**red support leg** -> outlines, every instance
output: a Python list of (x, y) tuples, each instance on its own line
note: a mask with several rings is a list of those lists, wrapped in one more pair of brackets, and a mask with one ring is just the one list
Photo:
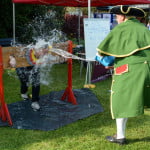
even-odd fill
[[(72, 87), (72, 60), (70, 57), (68, 60), (68, 87), (66, 88), (64, 93), (62, 97), (61, 96), (61, 100), (65, 100), (67, 97), (68, 101), (69, 102), (70, 102), (74, 104), (75, 105), (77, 105), (76, 99), (73, 92)], [(69, 41), (68, 52), (72, 53), (72, 41)]]
[(5, 102), (4, 98), (4, 94), (3, 81), (3, 68), (2, 53), (2, 47), (0, 47), (0, 117), (2, 120), (3, 121), (7, 121), (9, 124), (10, 125), (12, 126), (12, 122), (9, 112), (7, 105)]

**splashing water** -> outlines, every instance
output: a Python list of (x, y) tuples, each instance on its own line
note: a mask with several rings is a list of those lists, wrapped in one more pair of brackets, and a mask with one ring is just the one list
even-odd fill
[[(56, 59), (56, 57), (50, 54), (46, 54), (44, 55), (37, 60), (35, 65), (34, 66), (35, 68), (39, 68), (40, 72), (40, 84), (46, 85), (46, 86), (50, 85), (51, 81), (52, 83), (52, 78), (50, 77), (50, 73), (52, 66), (56, 63), (54, 63)], [(35, 45), (31, 44), (27, 46), (29, 52), (32, 48), (33, 50), (34, 48), (35, 52), (40, 53), (43, 48), (47, 48), (44, 46), (48, 46), (49, 44), (49, 47), (52, 42), (50, 41), (47, 42), (43, 39), (38, 39), (38, 40)], [(30, 82), (32, 82), (31, 80)]]
[[(46, 16), (38, 16), (28, 25), (26, 30), (31, 31), (33, 42), (25, 46), (18, 43), (19, 47), (23, 47), (19, 49), (21, 50), (19, 51), (30, 51), (31, 49), (35, 49), (33, 50), (38, 53), (41, 49), (45, 48), (46, 45), (51, 46), (49, 45), (53, 45), (53, 43), (58, 43), (62, 42), (67, 41), (67, 38), (65, 34), (61, 31), (55, 28), (58, 27), (58, 29), (60, 25), (58, 23), (55, 11), (49, 11), (44, 15)], [(37, 65), (35, 65), (36, 68), (40, 68), (40, 80), (41, 84), (48, 85), (50, 84), (51, 80), (50, 76), (49, 76), (51, 69), (53, 65), (54, 64), (58, 63), (58, 61), (60, 57), (56, 55), (54, 56), (49, 53), (46, 55), (44, 55), (37, 60)], [(25, 35), (24, 35), (25, 38), (27, 36)], [(29, 55), (29, 52), (25, 52), (28, 53)], [(30, 83), (32, 82), (31, 80)], [(57, 26), (56, 24), (57, 22)], [(26, 32), (24, 33), (26, 34)], [(28, 41), (27, 43), (29, 43)]]
[[(34, 49), (35, 52), (39, 53), (42, 49), (46, 49), (48, 46), (48, 53), (44, 54), (42, 54), (42, 57), (39, 57), (35, 66), (36, 69), (40, 68), (40, 83), (46, 85), (50, 85), (50, 84), (52, 80), (50, 76), (50, 72), (53, 65), (57, 63), (60, 63), (65, 61), (69, 58), (82, 60), (86, 61), (86, 60), (70, 53), (59, 48), (49, 48), (54, 45), (52, 44), (61, 43), (67, 41), (67, 37), (66, 36), (63, 32), (58, 30), (54, 28), (50, 30), (49, 29), (50, 24), (48, 27), (45, 23), (49, 18), (52, 20), (55, 18), (56, 12), (50, 12), (46, 13), (44, 18), (40, 17), (42, 18), (37, 17), (29, 24), (29, 28), (32, 28), (33, 33), (33, 37), (32, 37), (35, 42), (22, 47), (20, 50), (22, 51), (26, 50), (27, 51), (31, 51), (29, 50)], [(55, 53), (55, 55), (50, 54), (52, 53)], [(32, 81), (28, 82), (31, 83)]]
[[(93, 61), (91, 60), (87, 60), (85, 59), (72, 54), (64, 50), (57, 48), (57, 46), (53, 48), (51, 44), (54, 42), (50, 41), (46, 41), (43, 39), (38, 39), (38, 41), (34, 44), (36, 45), (30, 44), (25, 47), (21, 48), (21, 51), (25, 50), (30, 51), (31, 49), (35, 49), (33, 50), (38, 53), (41, 52), (42, 52), (43, 49), (47, 49), (47, 50), (46, 54), (42, 55), (42, 57), (39, 57), (36, 61), (35, 67), (38, 68), (40, 68), (40, 83), (48, 86), (49, 84), (50, 86), (51, 80), (50, 73), (51, 69), (54, 64), (61, 63), (60, 61), (60, 57), (65, 59), (66, 60), (70, 58), (72, 59), (76, 59), (84, 61)], [(33, 80), (31, 77), (31, 81), (28, 83), (32, 83), (32, 79)], [(52, 53), (55, 53), (55, 55), (50, 54)], [(32, 74), (31, 75), (32, 77)]]

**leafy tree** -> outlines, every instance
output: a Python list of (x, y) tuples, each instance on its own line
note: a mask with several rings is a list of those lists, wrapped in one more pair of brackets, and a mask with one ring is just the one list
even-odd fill
[(16, 8), (16, 36), (17, 36), (19, 41), (23, 43), (27, 43), (34, 42), (33, 36), (34, 37), (43, 37), (49, 34), (51, 30), (55, 29), (53, 28), (60, 29), (63, 23), (63, 19), (64, 11), (63, 7), (48, 6), (42, 5), (32, 5), (28, 6), (25, 10), (24, 5), (22, 5), (18, 4)]
[[(16, 36), (21, 43), (28, 43), (33, 41), (32, 35), (33, 36), (36, 29), (39, 30), (36, 25), (36, 24), (33, 23), (39, 23), (44, 21), (45, 25), (43, 29), (44, 31), (40, 33), (35, 33), (37, 34), (47, 33), (51, 30), (55, 28), (57, 29), (61, 29), (62, 24), (63, 26), (64, 7), (48, 6), (43, 5), (23, 4), (15, 4), (15, 12), (16, 32)], [(12, 37), (13, 35), (13, 9), (12, 0), (0, 0), (0, 21), (1, 19), (0, 26), (0, 38), (5, 38)], [(44, 18), (46, 14), (50, 14), (50, 12), (54, 12), (55, 14), (55, 16), (51, 18), (50, 17)], [(34, 26), (35, 28), (34, 30), (33, 28)]]
[(0, 0), (0, 38), (3, 38), (12, 37), (13, 19), (12, 18), (12, 5), (11, 0)]

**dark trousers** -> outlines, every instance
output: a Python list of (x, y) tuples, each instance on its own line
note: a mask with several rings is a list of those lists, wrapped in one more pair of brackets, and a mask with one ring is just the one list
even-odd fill
[(32, 66), (28, 66), (30, 67), (21, 67), (16, 69), (16, 72), (20, 80), (20, 84), (21, 88), (20, 90), (21, 94), (23, 94), (27, 93), (29, 84), (31, 83), (32, 85), (32, 99), (33, 103), (35, 101), (39, 101), (40, 85), (40, 75), (39, 68)]

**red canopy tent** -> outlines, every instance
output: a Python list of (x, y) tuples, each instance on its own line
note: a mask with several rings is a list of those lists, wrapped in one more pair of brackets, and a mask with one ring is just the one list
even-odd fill
[(61, 6), (76, 7), (88, 7), (88, 17), (90, 18), (91, 11), (90, 9), (91, 5), (92, 7), (101, 6), (106, 6), (121, 5), (125, 5), (142, 4), (150, 4), (150, 0), (12, 0), (13, 4), (13, 24), (14, 31), (13, 36), (14, 42), (12, 43), (15, 43), (15, 6), (14, 4), (17, 3), (28, 4), (32, 4), (49, 5)]
[[(91, 6), (106, 6), (119, 5), (123, 5), (142, 4), (150, 4), (150, 0), (12, 0), (13, 4), (13, 18), (14, 16), (14, 3), (34, 4), (52, 5), (61, 6), (80, 7), (87, 7), (90, 9)], [(0, 105), (1, 103), (0, 112), (0, 119), (1, 117), (3, 121), (8, 121), (9, 124), (12, 125), (12, 123), (10, 115), (6, 104), (4, 100), (4, 96), (2, 78), (3, 71), (3, 67), (1, 64), (0, 69), (0, 74), (1, 78), (0, 83)], [(76, 100), (72, 91), (72, 59), (67, 59), (69, 60), (68, 63), (68, 86), (65, 91), (65, 92), (62, 97), (62, 101), (63, 100), (67, 97), (68, 97), (68, 101), (74, 103), (72, 104), (77, 104)], [(72, 44), (70, 41), (69, 49), (70, 53), (72, 49)], [(13, 20), (14, 30), (15, 28), (15, 20)], [(0, 63), (2, 63), (2, 57), (1, 57), (0, 58)], [(0, 46), (0, 53), (2, 52), (2, 48)], [(3, 56), (2, 55), (1, 53), (0, 56)], [(14, 38), (15, 40), (15, 35)]]
[[(88, 2), (89, 0), (12, 0), (13, 2), (14, 3), (18, 3), (31, 4), (35, 4), (52, 5), (60, 6), (77, 7), (86, 7), (88, 6)], [(150, 0), (90, 0), (90, 1), (91, 5), (91, 6), (95, 7), (96, 6), (105, 6), (120, 5), (124, 5), (141, 4), (150, 4)]]
[(77, 7), (88, 7), (88, 18), (90, 18), (90, 14), (91, 14), (90, 10), (91, 6), (93, 7), (102, 6), (106, 6), (121, 5), (125, 5), (142, 4), (150, 4), (150, 0), (12, 0), (14, 4), (15, 3), (19, 3), (30, 4), (34, 4), (51, 5), (60, 6)]
[[(142, 4), (150, 4), (150, 0), (12, 0), (13, 3), (31, 4), (34, 4), (49, 5), (61, 6), (76, 7), (88, 7), (88, 18), (90, 18), (91, 10), (90, 11), (91, 6), (93, 7), (102, 6), (106, 6), (121, 5), (125, 5)], [(13, 35), (14, 42), (15, 44), (15, 20), (14, 22), (14, 37)]]
[[(89, 8), (91, 6), (105, 6), (120, 5), (124, 5), (141, 4), (150, 4), (150, 0), (12, 0), (13, 3), (36, 4), (51, 5), (62, 6), (79, 7), (87, 7)], [(0, 92), (0, 100), (1, 104), (0, 111), (0, 119), (1, 117), (3, 121), (8, 121), (9, 124), (12, 125), (12, 123), (10, 115), (6, 104), (4, 100), (3, 84), (2, 81), (3, 67), (1, 64), (0, 69), (0, 74), (1, 78), (0, 83), (1, 87)], [(72, 91), (72, 59), (67, 59), (69, 60), (68, 63), (68, 86), (65, 91), (65, 92), (62, 97), (62, 101), (63, 100), (68, 96), (68, 101), (72, 102), (73, 104), (77, 104), (76, 100)], [(72, 44), (70, 43), (69, 48), (70, 53), (72, 49)], [(13, 6), (13, 18), (14, 16), (14, 4)], [(0, 46), (0, 53), (2, 52), (2, 48)], [(1, 57), (0, 58), (0, 62), (2, 62), (2, 57)], [(13, 25), (15, 25), (15, 19), (13, 22)], [(2, 56), (2, 54), (0, 55), (0, 56)], [(15, 35), (14, 38), (15, 40)], [(14, 27), (15, 29), (15, 26)]]

